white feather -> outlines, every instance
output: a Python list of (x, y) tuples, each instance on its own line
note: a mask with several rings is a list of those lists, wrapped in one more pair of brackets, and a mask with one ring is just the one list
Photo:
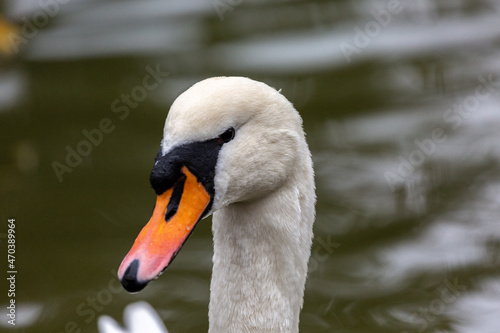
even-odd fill
[(141, 333), (145, 332), (152, 333), (168, 333), (168, 332), (159, 316), (152, 306), (145, 302), (136, 302), (127, 306), (124, 312), (124, 321), (125, 327), (123, 328), (113, 319), (108, 316), (100, 316), (98, 322), (98, 328), (100, 333)]

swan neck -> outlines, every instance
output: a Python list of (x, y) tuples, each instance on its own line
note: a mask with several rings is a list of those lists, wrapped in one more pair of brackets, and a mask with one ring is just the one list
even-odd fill
[(211, 296), (209, 310), (210, 332), (298, 332), (299, 312), (301, 310), (312, 234), (312, 215), (303, 211), (307, 207), (301, 207), (298, 188), (292, 186), (284, 186), (261, 199), (229, 205), (215, 213), (213, 219), (214, 247), (214, 263), (211, 286)]

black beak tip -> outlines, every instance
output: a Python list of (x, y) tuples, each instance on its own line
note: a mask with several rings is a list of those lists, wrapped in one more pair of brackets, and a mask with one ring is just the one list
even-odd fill
[(120, 281), (122, 285), (127, 291), (131, 293), (135, 293), (140, 291), (147, 285), (149, 281), (143, 282), (137, 280), (137, 274), (139, 266), (139, 261), (136, 259), (129, 265)]

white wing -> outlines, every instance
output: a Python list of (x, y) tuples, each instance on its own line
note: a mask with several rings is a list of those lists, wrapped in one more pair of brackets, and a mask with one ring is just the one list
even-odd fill
[(151, 305), (145, 302), (136, 302), (127, 306), (124, 312), (124, 321), (125, 327), (123, 328), (112, 318), (108, 316), (100, 316), (98, 322), (98, 329), (100, 333), (141, 333), (145, 332), (152, 333), (168, 333), (168, 332), (158, 314)]

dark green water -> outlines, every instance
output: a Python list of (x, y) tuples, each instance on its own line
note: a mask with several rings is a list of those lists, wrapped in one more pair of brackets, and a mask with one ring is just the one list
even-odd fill
[[(16, 280), (17, 330), (28, 332), (97, 332), (96, 317), (104, 313), (121, 320), (124, 306), (138, 300), (148, 300), (159, 312), (170, 332), (207, 332), (212, 249), (210, 220), (203, 220), (166, 273), (139, 294), (131, 295), (118, 287), (115, 271), (138, 233), (149, 218), (156, 198), (147, 180), (162, 137), (164, 119), (174, 98), (195, 82), (210, 76), (246, 75), (280, 89), (301, 113), (315, 164), (318, 200), (314, 242), (300, 327), (302, 332), (389, 333), (431, 332), (500, 333), (500, 29), (500, 1), (490, 0), (452, 1), (296, 1), (240, 3), (236, 1), (52, 1), (52, 7), (43, 7), (36, 1), (3, 1), (3, 17), (20, 24), (22, 41), (13, 44), (18, 51), (0, 58), (0, 208), (1, 274), (7, 276), (7, 219), (16, 218)], [(85, 145), (85, 133), (101, 126), (105, 129), (95, 144)], [(67, 167), (68, 150), (85, 150), (86, 158), (69, 160), (74, 166)], [(7, 307), (9, 286), (2, 277), (0, 305)], [(145, 89), (144, 79), (152, 70), (160, 74)], [(0, 330), (12, 329), (3, 313)]]

